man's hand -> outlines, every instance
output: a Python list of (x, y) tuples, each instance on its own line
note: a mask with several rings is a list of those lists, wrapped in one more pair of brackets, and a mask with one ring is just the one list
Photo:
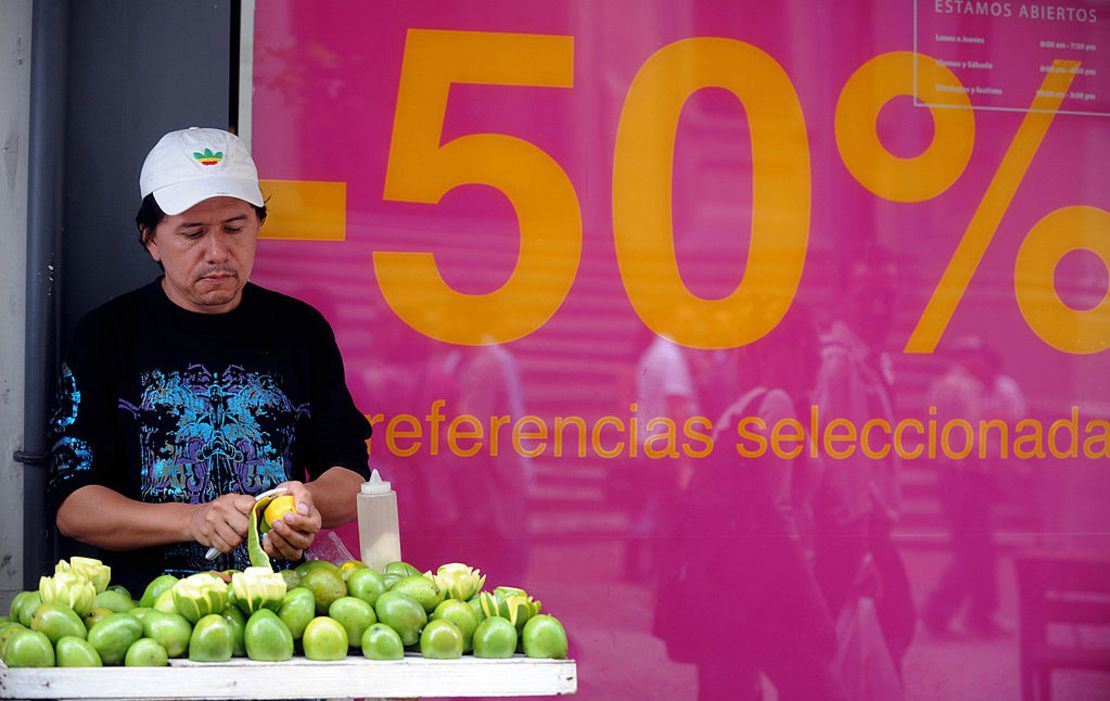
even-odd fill
[(271, 524), (271, 530), (263, 536), (263, 547), (270, 556), (293, 560), (299, 559), (309, 547), (322, 526), (321, 514), (314, 504), (311, 493), (302, 482), (296, 481), (282, 482), (278, 487), (285, 488), (294, 499), (295, 511), (287, 513), (280, 519)]
[(220, 551), (226, 553), (236, 548), (246, 537), (249, 524), (248, 516), (255, 501), (251, 496), (240, 494), (228, 494), (206, 503), (197, 505), (190, 518), (189, 526), (191, 538), (203, 545), (215, 547)]

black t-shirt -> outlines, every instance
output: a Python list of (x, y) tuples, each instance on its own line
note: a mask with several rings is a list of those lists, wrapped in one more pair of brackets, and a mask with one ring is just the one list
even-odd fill
[[(52, 423), (52, 469), (48, 497), (54, 510), (78, 488), (97, 483), (144, 502), (204, 503), (227, 493), (257, 494), (287, 480), (311, 480), (335, 465), (366, 474), (370, 423), (356, 408), (345, 383), (343, 364), (330, 326), (320, 313), (305, 303), (248, 283), (239, 306), (225, 314), (194, 313), (177, 306), (164, 294), (160, 279), (95, 309), (78, 324), (62, 369), (57, 410)], [(245, 545), (211, 563), (203, 559), (207, 548), (194, 542), (119, 553), (102, 552), (105, 562), (113, 566), (113, 580), (139, 588), (162, 571), (180, 574), (207, 569), (243, 568), (249, 564)]]

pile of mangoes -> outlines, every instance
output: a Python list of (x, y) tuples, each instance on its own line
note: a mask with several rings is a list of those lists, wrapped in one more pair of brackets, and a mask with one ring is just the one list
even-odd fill
[(532, 658), (567, 658), (567, 632), (556, 618), (540, 613), (541, 604), (518, 587), (500, 587), (484, 592), (485, 576), (467, 565), (454, 562), (424, 573), (404, 562), (389, 563), (379, 572), (356, 560), (337, 564), (314, 559), (288, 571), (203, 572), (180, 579), (168, 574), (153, 579), (137, 602), (124, 587), (109, 585), (110, 569), (95, 559), (75, 557), (57, 564), (54, 577), (42, 577), (38, 590), (19, 593), (11, 603), (10, 616), (0, 616), (0, 658), (9, 667), (164, 666), (169, 659), (182, 657), (201, 662), (223, 662), (237, 656), (264, 661), (286, 661), (301, 653), (310, 660), (339, 660), (356, 653), (372, 660), (397, 660), (408, 652), (438, 659), (453, 659), (468, 653), (485, 658), (508, 658), (520, 653)]

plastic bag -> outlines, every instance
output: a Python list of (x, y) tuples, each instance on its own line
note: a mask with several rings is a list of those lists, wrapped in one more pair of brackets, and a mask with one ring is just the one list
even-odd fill
[(305, 555), (307, 560), (325, 560), (337, 565), (356, 558), (350, 552), (342, 541), (332, 529), (320, 533), (313, 541)]
[(874, 599), (869, 596), (858, 596), (848, 600), (842, 609), (837, 622), (838, 649), (835, 667), (841, 678), (849, 698), (859, 701), (904, 701), (905, 694), (889, 652), (880, 626)]

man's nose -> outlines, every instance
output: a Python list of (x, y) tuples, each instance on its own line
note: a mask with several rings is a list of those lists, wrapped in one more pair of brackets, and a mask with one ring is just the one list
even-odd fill
[(214, 262), (222, 262), (228, 258), (229, 247), (226, 238), (222, 232), (213, 232), (207, 238), (205, 254), (208, 260)]

